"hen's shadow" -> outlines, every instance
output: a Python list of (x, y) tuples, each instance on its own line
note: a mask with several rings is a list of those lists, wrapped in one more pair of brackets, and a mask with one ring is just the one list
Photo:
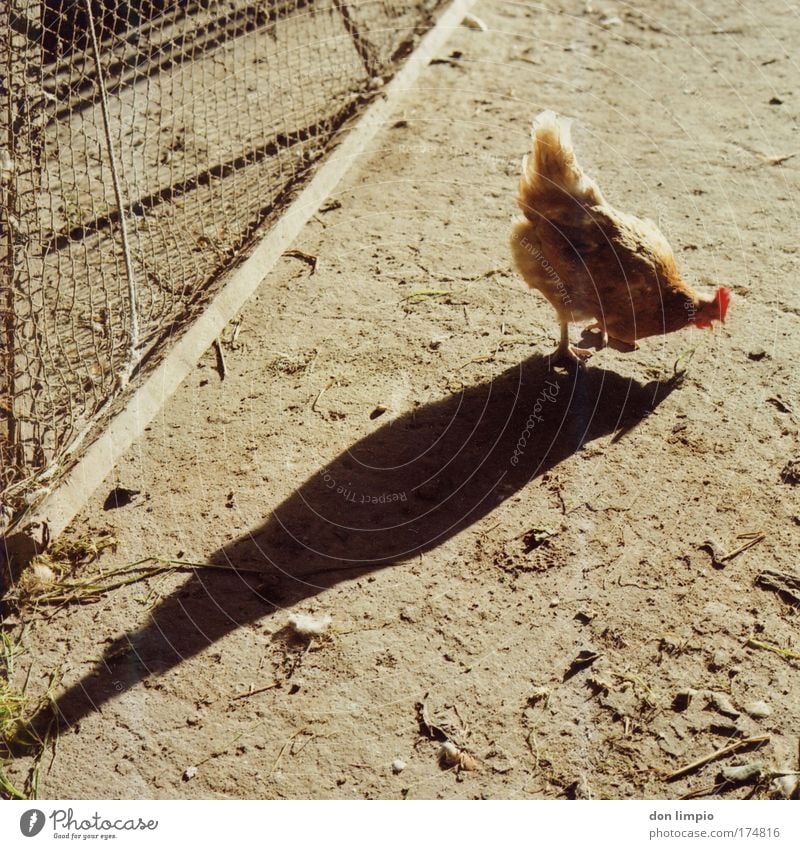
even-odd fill
[(552, 372), (538, 355), (506, 371), (497, 378), (462, 390), (383, 424), (308, 478), (288, 499), (273, 509), (262, 526), (210, 555), (208, 563), (239, 568), (238, 572), (198, 569), (178, 590), (159, 604), (147, 625), (135, 632), (122, 635), (108, 648), (100, 665), (55, 701), (59, 726), (69, 726), (152, 674), (165, 672), (235, 630), (283, 607), (315, 595), (335, 584), (412, 558), (441, 544), (491, 512), (497, 505), (596, 438), (630, 429), (675, 389), (676, 381), (642, 384), (593, 367), (571, 376)]

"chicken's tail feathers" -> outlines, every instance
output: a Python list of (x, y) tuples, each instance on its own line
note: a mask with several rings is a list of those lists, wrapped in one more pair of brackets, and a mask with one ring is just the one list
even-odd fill
[(518, 200), (520, 207), (525, 215), (532, 220), (542, 215), (548, 217), (549, 207), (563, 205), (565, 201), (574, 200), (589, 205), (603, 203), (602, 195), (596, 183), (587, 176), (577, 161), (571, 139), (571, 120), (557, 116), (552, 110), (545, 110), (534, 119), (531, 132), (532, 142), (531, 153), (524, 158)]

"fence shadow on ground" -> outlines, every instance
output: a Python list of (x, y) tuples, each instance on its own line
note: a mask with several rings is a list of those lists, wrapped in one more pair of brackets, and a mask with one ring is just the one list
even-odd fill
[(503, 501), (526, 487), (534, 506), (537, 500), (534, 480), (598, 437), (628, 432), (678, 386), (678, 380), (643, 384), (594, 367), (574, 376), (548, 371), (546, 361), (536, 356), (503, 372), (498, 378), (467, 388), (382, 425), (319, 470), (270, 513), (264, 524), (209, 556), (208, 563), (238, 566), (243, 571), (197, 570), (183, 585), (154, 609), (150, 622), (138, 631), (123, 634), (109, 646), (97, 668), (61, 695), (54, 704), (59, 727), (66, 729), (149, 676), (166, 672), (237, 629), (318, 594), (336, 584), (408, 560), (434, 548), (489, 514)]

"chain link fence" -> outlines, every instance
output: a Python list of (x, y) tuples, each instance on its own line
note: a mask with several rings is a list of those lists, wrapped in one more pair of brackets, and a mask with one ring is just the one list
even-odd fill
[(58, 471), (59, 462), (134, 377), (204, 305), (223, 272), (236, 263), (256, 234), (276, 218), (344, 122), (374, 95), (431, 24), (441, 0), (8, 0), (0, 8), (0, 341), (0, 499), (17, 510), (42, 481)]

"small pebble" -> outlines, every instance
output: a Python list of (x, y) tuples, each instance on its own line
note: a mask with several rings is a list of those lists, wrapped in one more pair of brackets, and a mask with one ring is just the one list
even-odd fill
[(458, 763), (460, 753), (458, 747), (450, 741), (445, 741), (440, 748), (440, 755), (442, 760), (449, 765), (453, 765)]
[(764, 701), (753, 701), (744, 706), (744, 711), (750, 716), (757, 719), (769, 717), (771, 715), (772, 711), (771, 707)]
[(36, 562), (30, 568), (31, 573), (37, 585), (45, 585), (52, 584), (55, 580), (55, 574), (51, 568), (45, 564)]
[(751, 361), (759, 361), (765, 358), (767, 354), (766, 350), (762, 348), (760, 348), (749, 351), (747, 355)]
[(401, 620), (411, 623), (416, 623), (418, 620), (418, 613), (416, 608), (412, 606), (407, 606), (402, 608), (400, 612), (400, 616)]
[(197, 774), (197, 768), (194, 766), (188, 766), (184, 771), (182, 777), (184, 781), (188, 781), (194, 778)]
[(723, 780), (735, 783), (743, 783), (760, 776), (763, 770), (763, 764), (756, 762), (748, 764), (723, 768), (720, 773)]
[(775, 779), (775, 784), (785, 799), (793, 799), (798, 790), (798, 786), (800, 783), (800, 777), (796, 775), (783, 775)]
[(392, 763), (392, 769), (395, 774), (399, 774), (405, 769), (407, 764), (401, 759), (397, 757)]
[(462, 25), (473, 30), (484, 32), (488, 30), (487, 25), (478, 17), (472, 14), (466, 14), (462, 20)]
[(448, 766), (456, 766), (461, 770), (472, 771), (479, 770), (478, 762), (469, 754), (460, 750), (452, 741), (445, 741), (440, 748), (440, 760), (443, 765)]
[(726, 666), (728, 658), (726, 653), (722, 650), (718, 650), (713, 653), (711, 663), (712, 671), (717, 671), (722, 669)]
[(461, 769), (468, 771), (477, 771), (479, 767), (478, 763), (474, 757), (465, 753), (462, 753), (459, 763)]
[(735, 718), (739, 716), (741, 712), (736, 708), (728, 695), (724, 693), (712, 692), (709, 695), (712, 704), (716, 711), (728, 717)]
[(378, 404), (373, 410), (370, 414), (369, 419), (373, 420), (381, 416), (388, 411), (388, 407), (382, 404)]

